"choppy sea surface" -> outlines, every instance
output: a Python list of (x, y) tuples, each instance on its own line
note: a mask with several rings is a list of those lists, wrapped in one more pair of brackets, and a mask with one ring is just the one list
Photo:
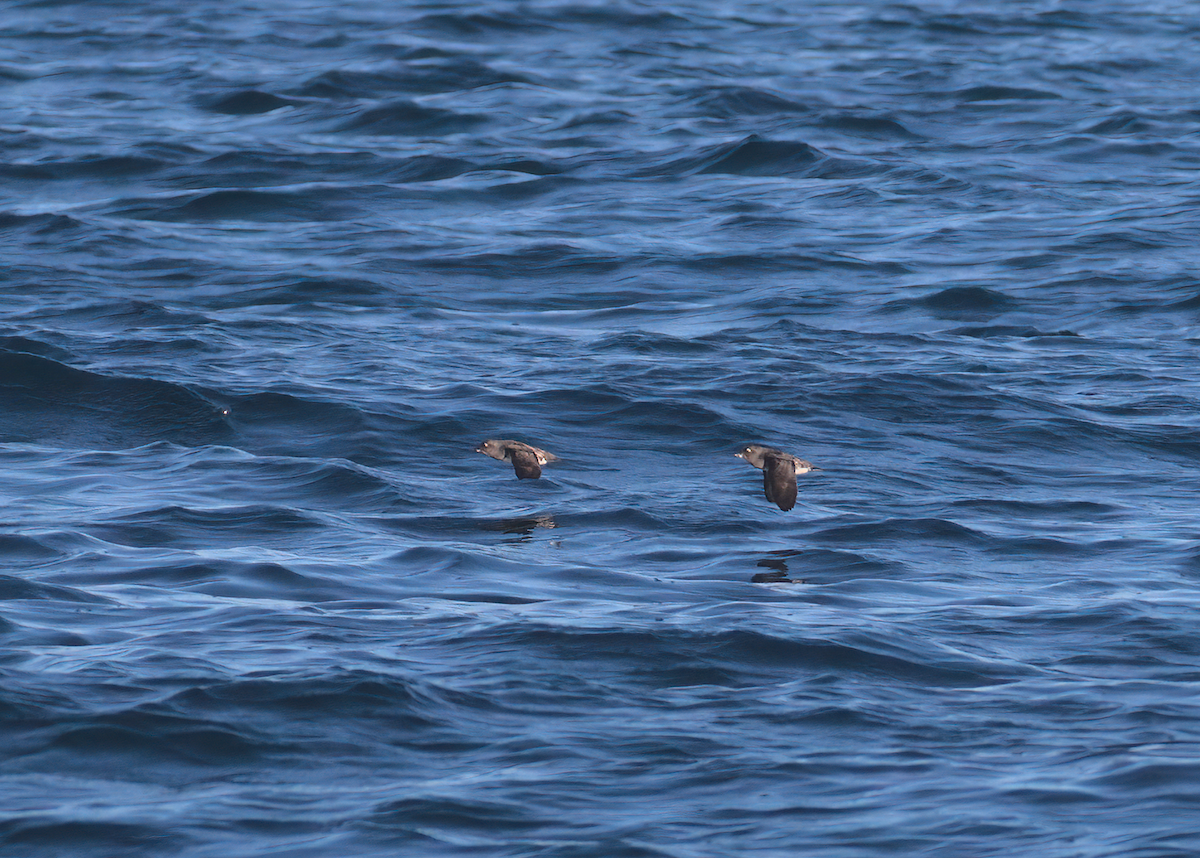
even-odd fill
[[(0, 853), (23, 858), (462, 855), (623, 858), (945, 856), (1180, 858), (1200, 854), (1200, 519), (1200, 277), (1200, 9), (1187, 2), (531, 2), (17, 2), (0, 14)], [(817, 463), (787, 514), (765, 501), (761, 475), (731, 454), (749, 440), (769, 443)], [(561, 456), (536, 482), (473, 450), (486, 437), (522, 439)]]

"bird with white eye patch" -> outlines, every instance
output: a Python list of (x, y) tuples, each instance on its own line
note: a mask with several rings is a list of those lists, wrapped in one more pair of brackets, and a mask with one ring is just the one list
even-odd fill
[(558, 459), (558, 457), (546, 451), (515, 440), (489, 439), (481, 443), (475, 451), (501, 461), (510, 462), (513, 466), (518, 479), (537, 479), (542, 475), (541, 466)]
[(794, 508), (798, 492), (796, 476), (820, 469), (809, 462), (791, 454), (761, 445), (751, 444), (744, 447), (734, 455), (763, 470), (764, 493), (768, 501), (775, 503), (782, 511), (788, 511)]

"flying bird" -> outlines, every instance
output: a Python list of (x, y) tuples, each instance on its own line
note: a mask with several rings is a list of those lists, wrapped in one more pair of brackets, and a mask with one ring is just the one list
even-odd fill
[(809, 462), (791, 454), (772, 448), (751, 443), (734, 454), (755, 467), (762, 469), (765, 497), (785, 512), (793, 509), (797, 496), (797, 475), (819, 470)]
[(512, 440), (488, 439), (480, 444), (475, 451), (501, 461), (511, 462), (518, 479), (537, 479), (542, 475), (541, 466), (558, 459), (558, 457), (546, 451), (518, 441)]

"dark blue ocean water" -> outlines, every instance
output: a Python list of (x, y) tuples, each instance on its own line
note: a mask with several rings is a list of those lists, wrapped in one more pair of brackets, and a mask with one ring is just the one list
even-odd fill
[[(1159, 858), (1200, 853), (1200, 521), (1196, 512), (1200, 447), (1200, 11), (1195, 4), (1068, 0), (884, 3), (667, 2), (36, 2), (4, 3), (0, 35), (0, 854), (16, 858), (467, 855), (539, 858), (725, 858), (729, 856)], [(814, 461), (791, 513), (766, 503), (760, 473), (731, 455), (745, 441), (764, 441)], [(519, 438), (560, 455), (537, 482), (472, 451), (484, 437)]]

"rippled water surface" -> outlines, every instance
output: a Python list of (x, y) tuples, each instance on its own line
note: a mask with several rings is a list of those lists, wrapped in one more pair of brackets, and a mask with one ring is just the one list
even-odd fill
[[(1197, 211), (1200, 204), (1200, 10), (1172, 2), (679, 3), (62, 2), (10, 2), (0, 26), (0, 851), (11, 856), (518, 856), (622, 858), (737, 856), (1193, 856), (1200, 852), (1200, 577)], [(766, 502), (761, 475), (731, 454), (761, 440), (817, 463), (788, 513)], [(536, 482), (472, 451), (486, 437), (522, 439), (559, 455)]]

